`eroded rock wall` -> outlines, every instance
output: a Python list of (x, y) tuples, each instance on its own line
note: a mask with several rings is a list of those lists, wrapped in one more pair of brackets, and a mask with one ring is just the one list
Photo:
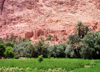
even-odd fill
[(32, 42), (36, 42), (40, 36), (44, 36), (46, 39), (49, 34), (53, 35), (52, 42), (54, 43), (58, 43), (63, 42), (67, 39), (68, 35), (73, 34), (74, 32), (74, 28), (77, 23), (77, 22), (81, 21), (86, 25), (87, 25), (92, 29), (95, 31), (97, 31), (99, 29), (100, 25), (100, 1), (98, 0), (0, 0), (0, 37), (5, 38), (11, 34), (13, 34), (17, 37), (20, 36), (28, 38), (31, 38)]

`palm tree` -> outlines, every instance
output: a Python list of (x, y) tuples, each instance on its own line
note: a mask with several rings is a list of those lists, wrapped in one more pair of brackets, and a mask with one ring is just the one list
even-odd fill
[(87, 26), (85, 26), (85, 35), (88, 33), (89, 29), (89, 27)]
[(78, 37), (81, 37), (82, 33), (83, 26), (82, 22), (79, 22), (77, 26), (76, 25), (76, 29)]
[(70, 35), (69, 37), (69, 41), (68, 42), (71, 46), (71, 47), (74, 51), (74, 53), (78, 56), (76, 57), (80, 57), (80, 53), (79, 52), (81, 48), (80, 45), (81, 38), (82, 38), (86, 35), (89, 30), (88, 26), (85, 26), (81, 23), (83, 22), (79, 22), (77, 26), (76, 27), (76, 35)]
[(74, 50), (74, 52), (77, 56), (79, 59), (81, 57), (79, 52), (80, 48), (80, 43), (79, 45), (80, 39), (80, 38), (74, 35), (70, 35), (69, 38), (68, 44), (70, 44), (72, 49)]
[(81, 23), (83, 22), (79, 22), (77, 26), (76, 27), (76, 34), (79, 38), (83, 38), (87, 33), (89, 30), (88, 26), (85, 26)]
[(35, 45), (35, 47), (39, 49), (39, 52), (41, 56), (42, 48), (46, 48), (44, 41), (45, 41), (43, 37), (38, 38), (40, 39), (38, 43), (38, 44)]
[(31, 51), (31, 57), (33, 57), (33, 52), (35, 48), (35, 43), (34, 45), (30, 44), (29, 47), (29, 48)]

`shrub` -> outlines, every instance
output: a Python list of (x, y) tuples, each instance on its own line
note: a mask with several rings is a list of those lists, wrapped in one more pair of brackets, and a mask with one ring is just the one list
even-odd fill
[(15, 55), (14, 59), (19, 59), (20, 55)]
[(26, 59), (27, 58), (31, 58), (31, 55), (29, 54), (25, 54)]
[(7, 48), (8, 46), (13, 47), (15, 46), (9, 42), (7, 42), (6, 44)]
[(2, 38), (0, 38), (0, 43), (4, 43)]
[(96, 65), (96, 62), (93, 60), (91, 60), (91, 64), (92, 66)]
[(45, 40), (51, 40), (51, 39), (53, 36), (52, 35), (48, 35), (47, 39)]
[(5, 57), (12, 58), (14, 57), (14, 53), (13, 52), (12, 47), (7, 47), (5, 52), (4, 53)]
[(43, 61), (43, 55), (41, 55), (38, 57), (38, 61), (41, 62)]
[(51, 57), (51, 55), (48, 55), (49, 60)]
[(14, 37), (14, 35), (12, 33), (10, 36), (10, 41), (12, 41)]
[(3, 56), (5, 51), (5, 46), (4, 45), (0, 43), (0, 56)]
[(4, 67), (1, 67), (0, 70), (0, 72), (26, 72), (26, 69), (24, 68), (12, 67), (6, 67), (8, 68)]

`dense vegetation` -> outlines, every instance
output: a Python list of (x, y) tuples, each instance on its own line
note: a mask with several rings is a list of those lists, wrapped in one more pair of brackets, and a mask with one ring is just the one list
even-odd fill
[[(98, 60), (92, 60), (95, 59), (100, 59), (100, 33), (98, 32), (93, 32), (89, 30), (88, 26), (84, 26), (80, 21), (77, 26), (75, 28), (75, 34), (69, 36), (65, 43), (55, 44), (54, 45), (50, 45), (47, 43), (44, 42), (48, 40), (51, 40), (52, 36), (50, 35), (48, 36), (46, 40), (42, 37), (40, 37), (39, 42), (36, 44), (31, 44), (31, 43), (30, 39), (22, 38), (21, 37), (17, 38), (14, 37), (13, 34), (9, 37), (5, 38), (7, 39), (1, 39), (0, 37), (0, 59), (2, 58), (4, 59), (0, 60), (0, 72), (70, 72), (98, 72), (100, 71), (99, 66), (100, 68), (100, 61)], [(24, 60), (18, 58), (23, 57), (24, 57)], [(91, 60), (85, 60), (87, 59), (93, 59)], [(68, 59), (71, 58), (73, 59)], [(74, 59), (75, 58), (77, 59)], [(85, 59), (82, 59), (83, 58)], [(20, 60), (17, 60), (18, 59)]]
[(5, 39), (0, 39), (0, 56), (7, 58), (11, 58), (15, 57), (14, 58), (19, 55), (21, 57), (26, 57), (28, 58), (33, 57), (37, 57), (41, 55), (43, 55), (43, 57), (47, 58), (47, 57), (51, 58), (49, 57), (56, 57), (54, 58), (62, 57), (77, 58), (93, 59), (99, 59), (100, 57), (100, 33), (98, 32), (93, 32), (89, 30), (88, 26), (84, 26), (80, 21), (77, 26), (75, 28), (75, 33), (74, 35), (70, 35), (67, 41), (64, 43), (57, 44), (53, 45), (49, 45), (48, 43), (43, 43), (47, 40), (50, 40), (52, 37), (50, 34), (45, 41), (43, 37), (40, 37), (39, 42), (36, 44), (31, 44), (30, 39), (20, 38), (22, 37), (16, 38), (14, 38), (13, 33), (8, 39), (8, 37)]

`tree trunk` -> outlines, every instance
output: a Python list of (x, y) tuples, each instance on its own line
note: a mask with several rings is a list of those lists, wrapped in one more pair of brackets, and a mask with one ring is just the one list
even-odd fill
[(78, 32), (78, 36), (81, 37), (81, 30), (79, 26)]
[(41, 52), (42, 48), (38, 49), (40, 50), (40, 54), (41, 56)]
[(33, 50), (31, 50), (31, 57), (33, 57)]
[(74, 51), (74, 52), (78, 58), (81, 58), (79, 51), (77, 52), (75, 48)]

